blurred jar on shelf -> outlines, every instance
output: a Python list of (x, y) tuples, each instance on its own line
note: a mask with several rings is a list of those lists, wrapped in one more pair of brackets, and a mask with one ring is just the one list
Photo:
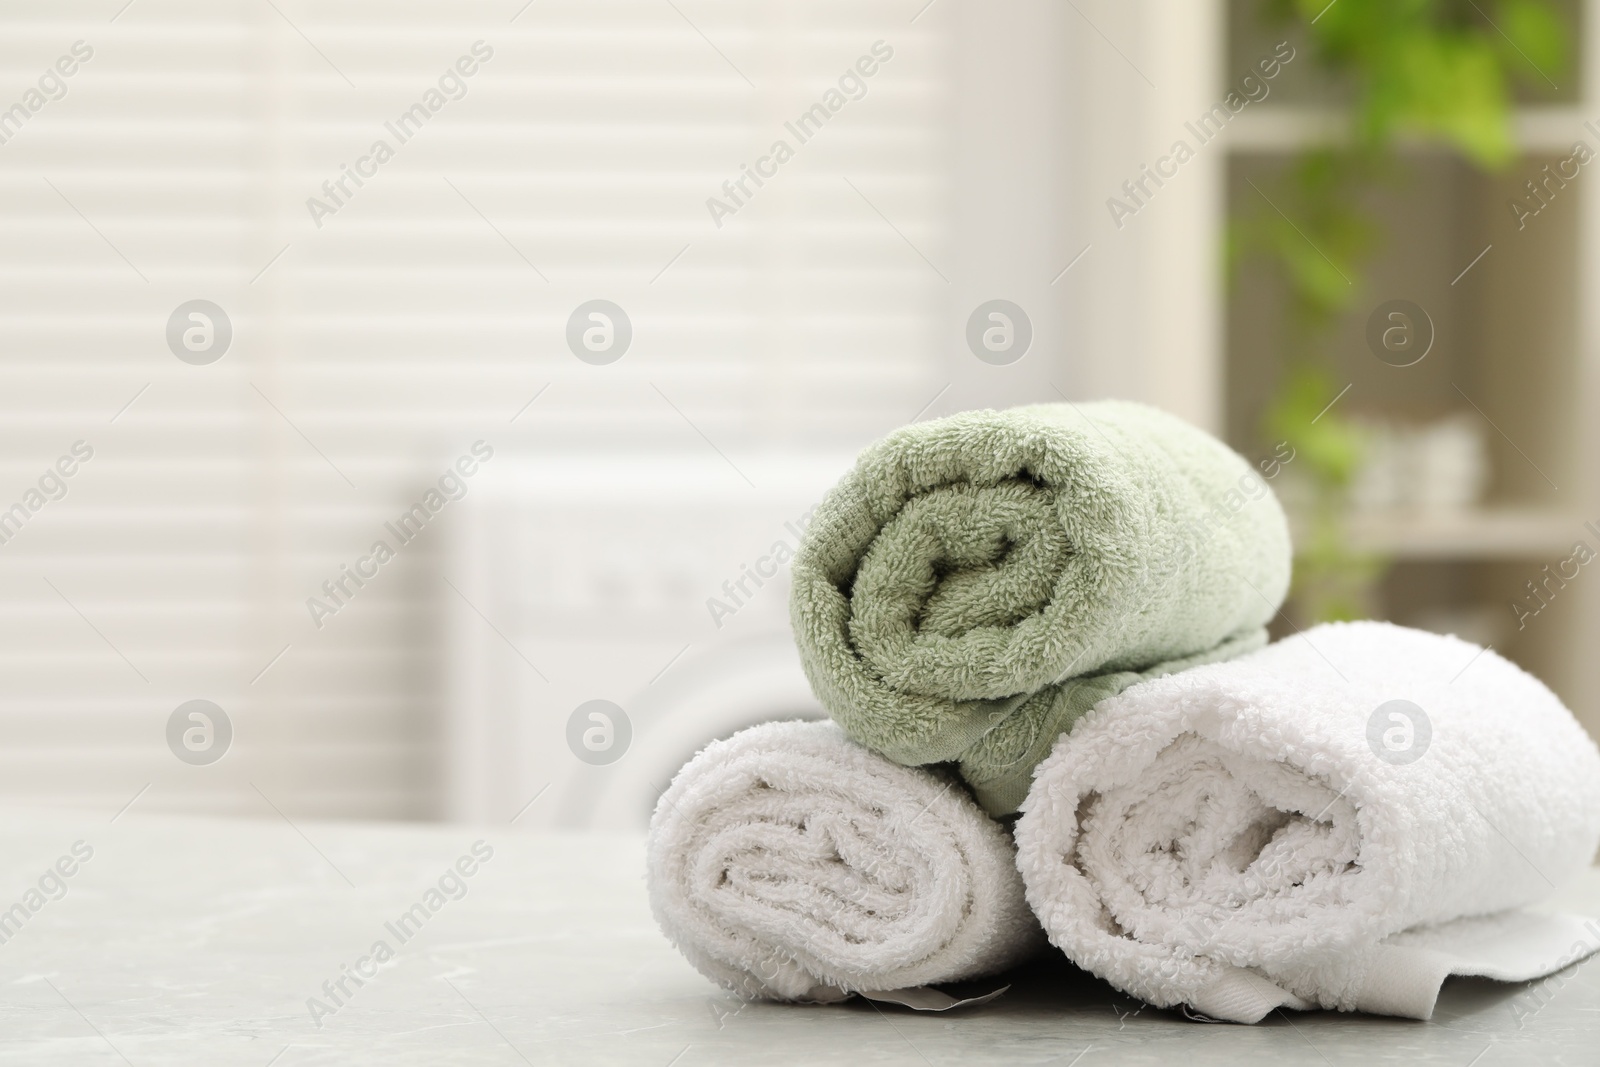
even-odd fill
[(1403, 511), (1452, 512), (1469, 510), (1481, 504), (1489, 483), (1489, 444), (1482, 424), (1468, 412), (1459, 412), (1429, 423), (1407, 423), (1369, 418), (1357, 420), (1364, 433), (1363, 458), (1350, 488), (1349, 501), (1352, 510), (1359, 513)]

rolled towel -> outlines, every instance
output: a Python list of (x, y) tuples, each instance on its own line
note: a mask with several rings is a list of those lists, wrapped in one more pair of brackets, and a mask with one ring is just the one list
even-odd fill
[(712, 980), (749, 998), (833, 1002), (856, 992), (888, 991), (997, 974), (1044, 947), (1044, 939), (1024, 900), (1009, 833), (982, 813), (953, 776), (901, 767), (849, 741), (830, 721), (761, 724), (708, 746), (680, 771), (657, 805), (649, 832), (647, 888), (658, 924), (695, 967)]
[(1040, 766), (1015, 832), (1028, 898), (1052, 940), (1072, 961), (1158, 1007), (1186, 1004), (1207, 1016), (1253, 1023), (1275, 1008), (1312, 1006), (1428, 1018), (1447, 973), (1525, 980), (1568, 966), (1600, 945), (1577, 921), (1517, 912), (1590, 863), (1600, 842), (1600, 752), (1568, 711), (1542, 683), (1492, 652), (1453, 638), (1368, 621), (1320, 626), (1246, 657), (1141, 684), (1097, 705)]
[(1265, 629), (1288, 589), (1291, 561), (1286, 518), (1266, 483), (1247, 462), (1209, 435), (1154, 408), (1120, 401), (968, 412), (900, 429), (864, 451), (855, 466), (819, 505), (792, 567), (792, 618), (802, 661), (818, 699), (852, 738), (904, 765), (955, 761), (984, 808), (996, 816), (1014, 812), (1026, 794), (1033, 769), (1061, 733), (1097, 702), (1145, 678), (1249, 652), (1266, 643)]

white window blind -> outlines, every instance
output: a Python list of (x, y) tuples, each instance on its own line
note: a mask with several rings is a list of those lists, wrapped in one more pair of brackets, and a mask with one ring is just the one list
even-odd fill
[[(440, 623), (436, 530), (429, 529), (317, 628), (306, 605), (479, 440), (501, 453), (720, 449), (735, 465), (744, 450), (859, 442), (913, 416), (939, 388), (941, 261), (948, 248), (949, 24), (889, 0), (509, 0), (499, 3), (266, 0), (89, 0), (43, 4), (0, 3), (0, 200), (5, 239), (0, 244), (0, 510), (21, 504), (21, 517), (0, 526), (0, 799), (120, 806), (149, 784), (140, 806), (260, 813), (419, 817), (437, 812)], [(214, 700), (233, 720), (233, 749), (215, 766), (186, 766), (166, 751), (166, 719), (181, 702)], [(582, 361), (567, 346), (568, 316), (596, 298), (621, 306), (633, 328), (628, 351), (606, 366)], [(168, 317), (195, 299), (223, 309), (232, 340), (216, 362), (184, 362), (168, 345)], [(72, 476), (48, 473), (79, 449)]]

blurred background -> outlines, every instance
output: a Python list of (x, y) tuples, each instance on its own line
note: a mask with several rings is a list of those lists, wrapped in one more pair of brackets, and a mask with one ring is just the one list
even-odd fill
[(0, 331), (0, 803), (302, 817), (514, 821), (519, 826), (641, 827), (660, 788), (704, 741), (760, 719), (817, 714), (786, 634), (785, 566), (813, 505), (862, 445), (898, 425), (976, 407), (1115, 397), (1153, 402), (1219, 434), (1263, 469), (1294, 516), (1300, 559), (1282, 632), (1323, 619), (1379, 616), (1488, 643), (1547, 680), (1593, 730), (1600, 727), (1597, 469), (1600, 229), (1590, 165), (1600, 150), (1599, 38), (1590, 5), (1552, 0), (1002, 0), (482, 0), (66, 0), (48, 5), (0, 2)]

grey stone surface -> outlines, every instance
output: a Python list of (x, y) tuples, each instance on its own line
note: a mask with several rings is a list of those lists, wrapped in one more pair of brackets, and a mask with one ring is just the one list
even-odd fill
[[(758, 1063), (932, 1064), (1397, 1063), (1487, 1067), (1511, 1063), (1579, 1065), (1600, 1064), (1600, 964), (1580, 965), (1563, 980), (1520, 986), (1452, 979), (1431, 1023), (1325, 1013), (1279, 1015), (1256, 1027), (1196, 1024), (1172, 1012), (1144, 1008), (1057, 958), (1018, 973), (1011, 991), (990, 1005), (944, 1016), (854, 1002), (832, 1008), (741, 1004), (694, 973), (655, 929), (644, 895), (639, 837), (527, 834), (513, 828), (223, 821), (141, 817), (135, 810), (110, 823), (107, 814), (11, 813), (0, 816), (0, 910), (9, 909), (80, 839), (94, 852), (0, 947), (0, 1064), (190, 1064), (291, 1067), (313, 1064), (637, 1064), (661, 1067)], [(387, 927), (416, 903), (480, 839), (495, 851), (463, 882), (466, 896), (444, 901), (404, 943)], [(314, 1022), (306, 1001), (337, 977), (383, 939), (396, 954), (333, 1013)], [(1567, 910), (1600, 915), (1600, 871), (1554, 901)]]

